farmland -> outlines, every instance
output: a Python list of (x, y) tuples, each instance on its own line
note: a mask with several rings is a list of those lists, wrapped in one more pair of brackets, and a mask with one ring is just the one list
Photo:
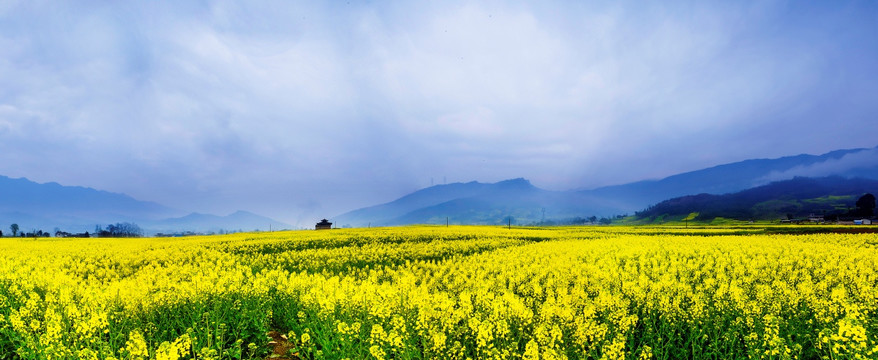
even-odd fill
[(0, 239), (0, 359), (296, 359), (624, 359), (739, 358), (864, 359), (878, 357), (878, 236), (874, 234), (810, 232), (783, 235), (758, 227), (593, 227), (526, 228), (421, 226), (392, 228), (254, 233), (201, 237), (148, 239)]

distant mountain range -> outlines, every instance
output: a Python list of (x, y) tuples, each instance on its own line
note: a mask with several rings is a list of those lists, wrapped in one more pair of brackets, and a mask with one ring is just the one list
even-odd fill
[(236, 232), (258, 230), (266, 231), (270, 230), (291, 229), (291, 225), (246, 211), (238, 211), (226, 216), (220, 216), (208, 214), (192, 213), (182, 217), (164, 219), (156, 221), (145, 221), (142, 226), (148, 229), (152, 232), (168, 234), (183, 231), (189, 231), (202, 233), (226, 231), (227, 232), (232, 231)]
[(337, 216), (333, 219), (338, 226), (375, 226), (419, 223), (434, 224), (502, 224), (510, 217), (517, 223), (534, 223), (547, 219), (567, 219), (575, 217), (602, 216), (633, 213), (667, 199), (694, 194), (726, 194), (797, 177), (820, 177), (831, 176), (878, 179), (878, 148), (839, 150), (820, 155), (800, 155), (771, 159), (748, 160), (680, 174), (657, 180), (650, 180), (586, 190), (552, 191), (536, 188), (526, 179), (514, 179), (491, 184), (474, 182), (439, 185), (423, 189), (388, 203), (356, 210)]
[[(858, 191), (878, 192), (870, 182), (854, 183), (843, 180), (853, 178), (878, 179), (878, 148), (833, 151), (822, 155), (801, 155), (770, 159), (747, 160), (680, 174), (657, 180), (650, 180), (586, 190), (550, 191), (535, 187), (527, 180), (519, 178), (491, 184), (474, 182), (431, 186), (384, 204), (360, 209), (336, 216), (332, 219), (336, 226), (364, 227), (421, 223), (430, 224), (504, 224), (510, 220), (517, 224), (537, 223), (543, 220), (560, 220), (629, 214), (649, 208), (656, 209), (661, 201), (692, 195), (698, 195), (660, 204), (662, 208), (678, 203), (706, 205), (741, 201), (750, 212), (756, 206), (766, 211), (738, 215), (751, 217), (772, 216), (786, 208), (770, 201), (792, 197), (798, 201), (828, 197), (830, 206), (842, 206), (835, 200), (848, 201)], [(126, 195), (81, 187), (62, 186), (56, 183), (39, 184), (25, 179), (16, 179), (0, 176), (0, 224), (5, 228), (12, 223), (18, 223), (23, 231), (38, 230), (51, 231), (56, 227), (69, 232), (93, 231), (95, 226), (121, 222), (135, 222), (148, 233), (192, 231), (199, 232), (291, 228), (288, 224), (247, 212), (241, 211), (225, 216), (194, 213), (190, 214), (152, 202), (140, 201)], [(804, 185), (805, 179), (783, 182), (798, 177), (823, 178), (829, 176), (839, 177)], [(824, 189), (816, 193), (785, 193), (790, 189)], [(700, 194), (719, 195), (736, 193), (748, 189), (754, 191), (717, 198)], [(843, 188), (850, 190), (842, 194), (833, 191)], [(771, 204), (778, 205), (778, 209), (769, 209)]]
[(185, 212), (167, 207), (153, 202), (139, 201), (127, 195), (74, 186), (63, 186), (53, 182), (41, 184), (23, 178), (15, 179), (0, 175), (0, 223), (5, 231), (10, 224), (17, 223), (22, 231), (40, 230), (49, 231), (58, 228), (70, 232), (94, 231), (95, 225), (105, 226), (112, 223), (127, 222), (136, 223), (148, 233), (164, 232), (169, 233), (188, 231), (201, 232), (225, 230), (268, 230), (271, 225), (277, 228), (291, 228), (288, 224), (250, 213), (241, 211), (223, 217), (195, 213), (184, 216)]
[(856, 201), (866, 193), (878, 194), (878, 180), (859, 178), (846, 178), (838, 176), (814, 178), (797, 177), (789, 180), (780, 181), (738, 192), (720, 195), (707, 194), (689, 195), (663, 201), (643, 211), (636, 213), (639, 219), (652, 222), (683, 217), (693, 212), (700, 213), (696, 219), (709, 220), (719, 217), (743, 220), (775, 220), (783, 218), (807, 218), (809, 214), (844, 216), (856, 208)]

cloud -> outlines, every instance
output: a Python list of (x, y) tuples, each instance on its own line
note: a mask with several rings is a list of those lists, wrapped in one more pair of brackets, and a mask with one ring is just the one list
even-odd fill
[(836, 175), (856, 175), (862, 171), (871, 171), (873, 174), (878, 172), (878, 148), (872, 148), (847, 154), (841, 157), (805, 166), (798, 166), (782, 172), (773, 172), (764, 178), (764, 183), (783, 180), (791, 179), (795, 177), (822, 177)]
[(224, 213), (244, 208), (296, 223), (392, 199), (446, 176), (449, 181), (494, 181), (525, 176), (541, 187), (557, 189), (596, 186), (661, 176), (731, 161), (804, 152), (819, 153), (843, 147), (876, 145), (867, 134), (878, 131), (874, 116), (878, 111), (876, 76), (873, 6), (797, 6), (781, 3), (561, 3), (446, 2), (439, 4), (384, 3), (364, 4), (295, 2), (107, 3), (63, 4), (38, 2), (0, 2), (0, 174), (122, 192), (189, 210)]

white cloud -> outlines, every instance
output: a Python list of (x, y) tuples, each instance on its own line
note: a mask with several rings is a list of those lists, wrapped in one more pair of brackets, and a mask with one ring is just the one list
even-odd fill
[(878, 168), (878, 148), (873, 148), (847, 154), (837, 159), (832, 159), (806, 166), (798, 166), (783, 172), (772, 172), (763, 179), (764, 183), (783, 180), (791, 179), (795, 177), (820, 177), (843, 174), (860, 169), (869, 169)]

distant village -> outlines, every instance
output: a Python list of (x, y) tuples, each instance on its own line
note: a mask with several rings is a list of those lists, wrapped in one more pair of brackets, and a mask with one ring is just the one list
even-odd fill
[(875, 216), (876, 198), (873, 194), (867, 193), (859, 198), (855, 204), (855, 208), (849, 208), (846, 213), (824, 214), (818, 214), (812, 213), (805, 217), (795, 217), (788, 213), (787, 216), (779, 221), (783, 224), (800, 224), (804, 223), (819, 224), (858, 225), (873, 225), (876, 220)]
[(825, 216), (811, 213), (808, 217), (800, 218), (791, 218), (781, 219), (779, 223), (786, 224), (802, 224), (804, 223), (819, 224), (854, 225), (873, 225), (877, 220), (874, 218), (836, 218), (828, 221)]

